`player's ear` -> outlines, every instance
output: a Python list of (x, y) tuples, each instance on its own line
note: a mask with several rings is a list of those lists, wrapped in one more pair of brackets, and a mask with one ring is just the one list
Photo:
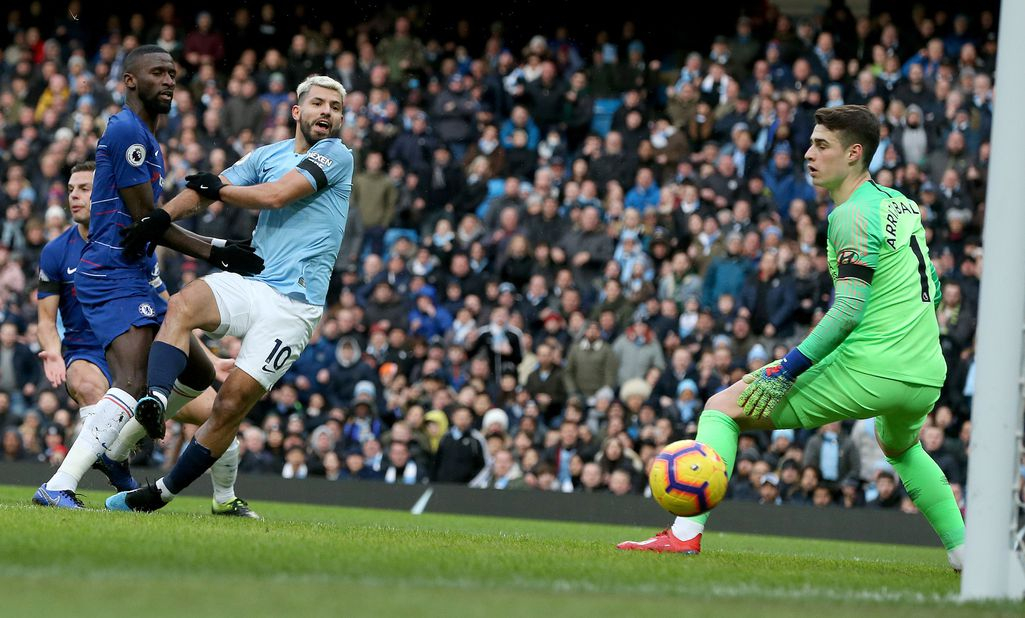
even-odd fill
[(300, 108), (298, 104), (294, 104), (291, 109), (291, 115), (293, 120), (298, 121), (300, 116)]
[[(863, 147), (860, 143), (855, 143), (849, 148), (848, 155), (848, 160), (850, 164), (854, 164), (856, 162), (862, 157), (863, 153)], [(868, 162), (865, 162), (867, 167)]]
[(130, 90), (134, 90), (137, 86), (135, 76), (130, 73), (123, 73), (123, 81), (126, 87)]

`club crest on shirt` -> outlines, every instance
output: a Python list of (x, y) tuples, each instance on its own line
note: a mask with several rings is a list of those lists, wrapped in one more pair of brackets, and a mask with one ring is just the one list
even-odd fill
[(145, 317), (155, 317), (155, 311), (153, 307), (150, 303), (141, 303), (138, 309), (140, 314)]
[(133, 144), (126, 149), (126, 159), (128, 163), (134, 167), (140, 167), (145, 162), (146, 154), (146, 148), (141, 144)]

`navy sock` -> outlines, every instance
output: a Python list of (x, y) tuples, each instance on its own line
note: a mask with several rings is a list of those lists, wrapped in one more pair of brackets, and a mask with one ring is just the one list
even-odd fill
[(163, 394), (166, 400), (171, 391), (175, 381), (185, 368), (188, 360), (187, 355), (179, 349), (164, 342), (154, 341), (150, 349), (147, 378), (149, 389), (158, 391)]
[(214, 464), (217, 458), (212, 456), (210, 450), (199, 443), (193, 438), (172, 469), (163, 479), (164, 483), (168, 490), (174, 494), (178, 494), (197, 479)]

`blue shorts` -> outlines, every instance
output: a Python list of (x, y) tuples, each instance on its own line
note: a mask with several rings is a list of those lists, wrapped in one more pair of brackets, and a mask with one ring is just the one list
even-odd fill
[(105, 356), (104, 350), (96, 346), (84, 346), (68, 345), (66, 343), (63, 351), (63, 356), (67, 368), (74, 362), (80, 360), (88, 362), (96, 366), (103, 374), (106, 378), (109, 385), (113, 382)]
[(144, 278), (109, 280), (99, 279), (84, 281), (84, 277), (76, 277), (76, 292), (89, 325), (104, 351), (118, 337), (129, 330), (132, 326), (141, 327), (150, 326), (159, 327), (166, 313), (167, 303)]

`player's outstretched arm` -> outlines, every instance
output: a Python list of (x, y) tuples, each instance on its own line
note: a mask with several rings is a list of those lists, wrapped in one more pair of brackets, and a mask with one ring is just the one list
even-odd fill
[(254, 275), (262, 272), (264, 265), (263, 261), (248, 244), (207, 238), (187, 232), (182, 228), (171, 224), (170, 214), (164, 209), (154, 208), (151, 188), (146, 184), (120, 189), (121, 196), (136, 223), (132, 226), (122, 230), (123, 246), (126, 253), (141, 253), (147, 243), (156, 242), (187, 255), (204, 260), (219, 268), (244, 275)]
[(217, 175), (207, 172), (203, 172), (187, 177), (187, 187), (208, 199), (217, 199), (234, 206), (250, 209), (263, 210), (279, 209), (314, 193), (319, 188), (310, 184), (309, 180), (298, 171), (292, 170), (276, 181), (246, 186), (238, 186), (226, 183)]
[(870, 283), (856, 278), (843, 278), (836, 281), (836, 298), (833, 305), (820, 322), (806, 338), (783, 358), (745, 376), (742, 380), (748, 385), (737, 401), (749, 416), (760, 418), (770, 415), (791, 388), (799, 375), (813, 364), (825, 358), (843, 342), (862, 320), (871, 289)]
[(66, 379), (66, 368), (61, 353), (61, 340), (56, 327), (56, 321), (60, 297), (56, 295), (41, 298), (38, 302), (38, 339), (42, 349), (38, 355), (43, 362), (45, 376), (55, 388), (61, 385)]
[[(134, 220), (139, 225), (135, 228), (136, 234), (141, 229), (146, 230), (146, 240), (160, 239), (161, 244), (198, 259), (210, 260), (211, 245), (186, 235), (178, 228), (171, 226), (167, 211), (155, 207), (151, 185), (148, 182), (124, 188), (118, 190), (122, 200)], [(126, 245), (126, 251), (131, 252), (138, 247)], [(161, 234), (154, 233), (160, 228), (164, 228)]]

